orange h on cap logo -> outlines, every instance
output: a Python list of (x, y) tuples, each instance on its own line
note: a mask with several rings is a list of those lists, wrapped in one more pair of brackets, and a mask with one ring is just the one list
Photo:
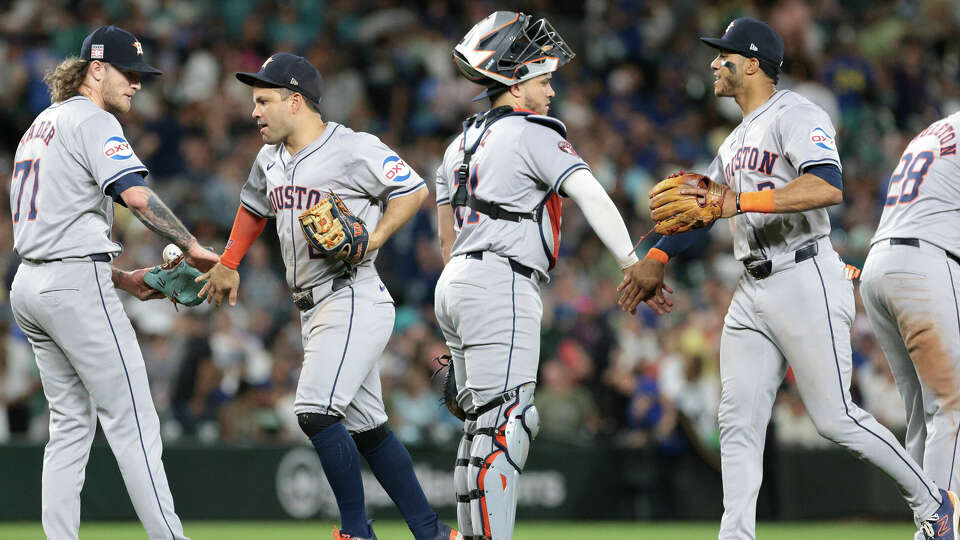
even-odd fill
[(138, 55), (142, 56), (143, 54), (142, 46), (139, 40), (135, 40), (132, 45), (136, 48), (137, 52)]

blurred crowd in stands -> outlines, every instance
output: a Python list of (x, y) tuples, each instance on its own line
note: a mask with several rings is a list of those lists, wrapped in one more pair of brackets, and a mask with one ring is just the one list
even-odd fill
[[(469, 101), (479, 89), (457, 75), (449, 52), (472, 24), (502, 5), (491, 2), (333, 0), (307, 1), (64, 0), (45, 2), (13, 0), (0, 17), (0, 174), (9, 179), (18, 138), (50, 100), (41, 76), (64, 56), (77, 54), (84, 35), (100, 24), (116, 23), (139, 36), (149, 61), (165, 74), (146, 82), (121, 122), (136, 151), (150, 169), (149, 182), (205, 244), (221, 249), (228, 237), (242, 185), (261, 142), (252, 119), (250, 90), (234, 80), (235, 71), (255, 71), (272, 52), (289, 51), (309, 57), (326, 79), (321, 107), (325, 117), (380, 136), (431, 183), (443, 149), (466, 116), (486, 105)], [(680, 168), (704, 171), (723, 138), (741, 119), (735, 103), (712, 96), (711, 49), (699, 44), (698, 35), (719, 36), (734, 17), (749, 15), (769, 21), (786, 40), (786, 59), (779, 87), (799, 91), (829, 112), (837, 128), (844, 173), (844, 203), (830, 209), (834, 245), (847, 261), (861, 266), (878, 219), (888, 175), (910, 137), (930, 122), (960, 108), (960, 4), (950, 1), (807, 0), (714, 2), (695, 0), (593, 0), (582, 2), (520, 0), (514, 8), (550, 18), (578, 55), (555, 75), (552, 113), (567, 124), (571, 141), (620, 208), (635, 239), (651, 228), (644, 195), (656, 180)], [(562, 257), (545, 289), (540, 381), (536, 398), (543, 420), (540, 438), (574, 444), (657, 445), (666, 451), (717, 447), (718, 349), (723, 318), (742, 267), (733, 259), (728, 226), (714, 226), (710, 240), (669, 263), (669, 283), (676, 288), (674, 313), (660, 318), (644, 306), (635, 317), (620, 312), (615, 301), (620, 272), (573, 203), (564, 208)], [(238, 307), (177, 309), (168, 301), (126, 302), (127, 311), (137, 328), (167, 444), (181, 440), (246, 444), (302, 439), (291, 409), (302, 355), (298, 313), (287, 292), (272, 224), (244, 260)], [(440, 406), (433, 358), (446, 350), (433, 317), (433, 289), (442, 267), (435, 231), (435, 202), (431, 196), (415, 219), (379, 251), (378, 267), (397, 303), (396, 328), (380, 366), (392, 428), (408, 444), (447, 443), (458, 433), (459, 423)], [(5, 295), (0, 300), (6, 335), (0, 366), (0, 439), (46, 440), (45, 404), (28, 343), (12, 322)], [(891, 428), (904, 425), (902, 402), (861, 308), (853, 329), (855, 399)], [(773, 414), (778, 442), (814, 447), (826, 444), (809, 420), (788, 373)], [(126, 246), (116, 265), (127, 269), (157, 264), (164, 243), (118, 206), (114, 236)], [(6, 268), (6, 294), (16, 266), (7, 205), (0, 205), (0, 268)]]

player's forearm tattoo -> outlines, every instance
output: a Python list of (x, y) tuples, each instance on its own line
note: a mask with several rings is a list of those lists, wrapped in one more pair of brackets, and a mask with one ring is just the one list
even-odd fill
[(146, 204), (143, 208), (133, 208), (132, 210), (138, 219), (152, 231), (175, 244), (185, 251), (195, 240), (193, 236), (182, 223), (151, 189)]

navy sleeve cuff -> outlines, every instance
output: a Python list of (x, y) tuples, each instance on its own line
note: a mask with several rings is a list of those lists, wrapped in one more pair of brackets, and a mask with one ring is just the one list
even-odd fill
[(131, 172), (111, 182), (106, 188), (106, 194), (115, 200), (115, 202), (125, 207), (127, 206), (120, 195), (129, 188), (140, 185), (145, 186), (146, 183), (142, 175), (138, 172)]
[(840, 170), (836, 165), (829, 163), (825, 164), (820, 164), (812, 165), (803, 170), (802, 172), (812, 174), (822, 179), (831, 185), (841, 190), (843, 189), (842, 184), (842, 175)]
[(704, 228), (693, 230), (678, 234), (662, 236), (653, 247), (657, 248), (664, 252), (671, 258), (686, 250), (700, 239), (705, 236), (713, 225), (713, 223)]

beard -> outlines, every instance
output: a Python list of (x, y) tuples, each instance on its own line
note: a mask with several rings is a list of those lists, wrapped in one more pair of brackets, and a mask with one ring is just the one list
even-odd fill
[(126, 97), (121, 94), (118, 94), (107, 97), (105, 97), (104, 102), (107, 108), (111, 111), (117, 113), (128, 113), (132, 107), (132, 100), (128, 101)]
[(736, 91), (739, 87), (738, 81), (731, 75), (720, 76), (722, 77), (715, 82), (714, 93), (716, 97), (733, 97)]

